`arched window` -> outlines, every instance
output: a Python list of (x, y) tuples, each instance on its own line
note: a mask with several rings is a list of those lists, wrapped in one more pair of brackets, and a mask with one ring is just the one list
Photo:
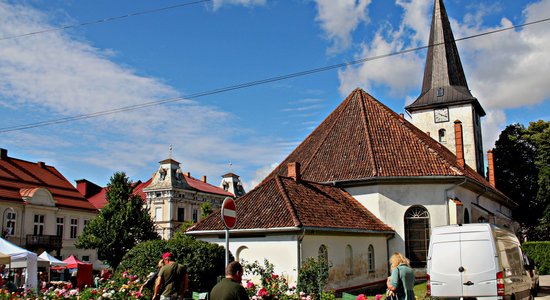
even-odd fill
[(466, 224), (470, 223), (470, 218), (469, 213), (467, 208), (465, 208), (464, 211), (464, 224)]
[(346, 275), (350, 275), (353, 274), (353, 251), (351, 245), (348, 244), (346, 247), (345, 259), (346, 269)]
[(244, 260), (246, 261), (245, 256), (246, 258), (246, 254), (248, 251), (248, 247), (246, 246), (241, 246), (237, 249), (236, 254), (236, 261), (240, 262)]
[(440, 144), (441, 143), (446, 143), (446, 130), (444, 129), (439, 129), (438, 134)]
[(405, 213), (404, 223), (405, 227), (405, 242), (406, 256), (411, 260), (411, 266), (421, 268), (426, 266), (428, 246), (429, 245), (430, 229), (430, 219), (428, 211), (422, 206), (411, 206)]
[(372, 244), (368, 246), (368, 271), (369, 273), (374, 272), (375, 268), (375, 267), (374, 248)]

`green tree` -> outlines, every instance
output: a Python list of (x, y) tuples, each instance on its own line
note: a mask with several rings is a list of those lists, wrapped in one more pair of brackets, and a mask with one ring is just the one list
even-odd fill
[(514, 218), (521, 223), (523, 231), (530, 240), (542, 240), (550, 238), (549, 228), (550, 214), (549, 200), (550, 190), (550, 122), (540, 121), (530, 123), (527, 129), (521, 124), (511, 124), (503, 130), (495, 144), (494, 154), (496, 187), (516, 202), (518, 206), (514, 211)]
[(133, 185), (124, 172), (117, 172), (111, 178), (106, 190), (107, 203), (101, 210), (98, 216), (90, 221), (76, 241), (75, 245), (77, 248), (92, 249), (97, 249), (99, 258), (105, 261), (115, 269), (118, 267), (124, 255), (138, 243), (145, 241), (160, 238), (155, 230), (153, 222), (147, 210), (143, 205), (143, 199), (138, 195), (134, 194)]
[(208, 216), (213, 213), (213, 210), (211, 204), (208, 202), (203, 202), (200, 208), (201, 210), (201, 219), (203, 219), (207, 217)]
[(225, 252), (224, 248), (215, 244), (205, 242), (186, 235), (182, 232), (177, 232), (173, 238), (167, 241), (162, 240), (145, 242), (138, 245), (131, 249), (124, 257), (119, 267), (120, 271), (127, 271), (131, 274), (137, 275), (143, 277), (150, 272), (154, 271), (156, 265), (164, 252), (168, 251), (173, 254), (175, 261), (186, 266), (189, 275), (189, 289), (192, 291), (210, 291), (217, 282), (217, 276), (224, 276), (225, 264)]

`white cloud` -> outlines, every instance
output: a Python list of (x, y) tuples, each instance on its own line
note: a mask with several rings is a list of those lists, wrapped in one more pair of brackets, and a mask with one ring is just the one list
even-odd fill
[(259, 5), (265, 5), (266, 1), (267, 0), (214, 0), (213, 2), (213, 6), (214, 10), (216, 10), (225, 5), (242, 5), (248, 7)]
[[(484, 149), (488, 149), (492, 147), (500, 132), (506, 125), (505, 109), (537, 104), (550, 99), (550, 86), (547, 82), (550, 77), (550, 57), (547, 50), (550, 46), (550, 32), (543, 23), (463, 41), (457, 43), (469, 86), (473, 94), (487, 111), (487, 116), (483, 120)], [(368, 62), (362, 65), (349, 67), (339, 71), (340, 85), (340, 93), (345, 96), (354, 88), (359, 86), (369, 90), (374, 87), (384, 87), (391, 96), (406, 99), (407, 104), (418, 96), (410, 93), (420, 87), (424, 63), (424, 52), (416, 52)], [(380, 55), (427, 44), (433, 1), (426, 0), (418, 1), (397, 0), (396, 3), (403, 8), (403, 18), (397, 30), (387, 26), (378, 31), (373, 40), (361, 45), (361, 51), (355, 55), (356, 59)], [(468, 13), (458, 22), (451, 17), (451, 23), (455, 38), (459, 38), (512, 26), (512, 22), (504, 17), (498, 26), (489, 27), (483, 24), (488, 12), (495, 9), (495, 5), (479, 9), (475, 14)], [(543, 0), (528, 5), (523, 9), (522, 17), (528, 22), (548, 18), (547, 13), (550, 9), (550, 0)]]
[(482, 134), (484, 153), (486, 153), (488, 149), (493, 149), (495, 141), (497, 140), (499, 136), (501, 131), (506, 127), (506, 116), (503, 110), (487, 110), (486, 112), (487, 114), (482, 123), (482, 128), (483, 136)]
[(351, 34), (361, 22), (368, 22), (367, 8), (371, 1), (372, 0), (340, 0), (336, 1), (332, 0), (316, 0), (318, 12), (316, 19), (320, 24), (325, 33), (327, 38), (331, 40), (334, 44), (328, 49), (329, 53), (336, 53), (346, 49), (351, 45)]
[[(362, 87), (368, 92), (375, 86), (382, 86), (388, 89), (390, 95), (404, 97), (411, 89), (419, 86), (423, 63), (423, 59), (416, 53), (409, 53), (390, 57), (374, 60), (355, 66), (351, 66), (338, 72), (340, 81), (340, 94), (346, 95), (357, 87)], [(397, 1), (397, 3), (404, 11), (402, 22), (396, 30), (390, 27), (381, 28), (370, 42), (361, 44), (361, 51), (356, 55), (355, 59), (367, 58), (396, 52), (413, 47), (419, 44), (427, 44), (430, 23), (425, 20), (430, 1), (424, 0), (422, 1)]]
[[(550, 87), (547, 83), (550, 76), (550, 57), (547, 50), (550, 46), (550, 33), (543, 24), (536, 24), (517, 30), (511, 30), (462, 42), (458, 45), (465, 68), (470, 71), (468, 82), (473, 94), (477, 97), (486, 109), (504, 109), (536, 104), (549, 99), (550, 95)], [(550, 7), (550, 0), (544, 0), (527, 6), (523, 12), (525, 23), (546, 18)], [(491, 28), (483, 27), (479, 24), (472, 26), (459, 26), (455, 24), (455, 36), (467, 36), (487, 31), (513, 26), (510, 20), (503, 18), (500, 25)]]
[(266, 165), (256, 170), (254, 176), (251, 180), (243, 182), (243, 188), (244, 186), (246, 192), (248, 192), (257, 186), (266, 176), (270, 174), (273, 169), (274, 171), (275, 167), (277, 167), (279, 163), (272, 163), (268, 165)]
[[(158, 167), (157, 162), (168, 157), (168, 144), (174, 144), (174, 158), (180, 160), (184, 169), (215, 179), (225, 171), (225, 161), (234, 160), (260, 165), (273, 160), (275, 150), (268, 137), (257, 138), (252, 134), (242, 134), (238, 127), (237, 117), (216, 107), (204, 105), (197, 101), (185, 100), (81, 121), (22, 131), (2, 134), (3, 147), (13, 148), (42, 157), (49, 164), (56, 163), (56, 167), (73, 177), (88, 177), (91, 169), (108, 170), (104, 172), (108, 176), (115, 171), (125, 170), (132, 178), (145, 180), (143, 172), (148, 176)], [(3, 121), (1, 126), (19, 125), (124, 107), (178, 96), (179, 92), (166, 84), (161, 79), (139, 75), (137, 71), (113, 62), (114, 51), (95, 48), (81, 38), (77, 41), (65, 32), (56, 31), (18, 39), (2, 40), (0, 51), (0, 116), (18, 116), (11, 119), (19, 124), (11, 124)], [(8, 4), (0, 1), (0, 36), (10, 36), (52, 27), (47, 16), (27, 6)], [(254, 139), (254, 144), (246, 139)]]

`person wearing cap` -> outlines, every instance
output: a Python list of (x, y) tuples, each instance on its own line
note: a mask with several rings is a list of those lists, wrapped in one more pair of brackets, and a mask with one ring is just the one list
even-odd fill
[(238, 261), (233, 261), (227, 265), (225, 272), (225, 278), (215, 285), (210, 294), (210, 300), (248, 300), (249, 298), (245, 289), (241, 284), (243, 273), (244, 271), (242, 266)]
[(187, 290), (188, 286), (188, 278), (186, 270), (184, 266), (175, 262), (171, 253), (167, 252), (163, 254), (162, 259), (165, 265), (160, 269), (154, 289), (153, 299), (168, 300), (174, 300), (183, 299), (184, 294)]

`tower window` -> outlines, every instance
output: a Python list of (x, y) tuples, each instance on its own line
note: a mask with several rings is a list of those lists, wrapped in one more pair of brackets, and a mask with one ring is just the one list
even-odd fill
[(444, 129), (440, 129), (438, 132), (439, 142), (442, 143), (446, 143), (446, 130)]
[(436, 96), (439, 97), (445, 96), (444, 95), (444, 88), (440, 87), (438, 88), (437, 88), (436, 92)]

